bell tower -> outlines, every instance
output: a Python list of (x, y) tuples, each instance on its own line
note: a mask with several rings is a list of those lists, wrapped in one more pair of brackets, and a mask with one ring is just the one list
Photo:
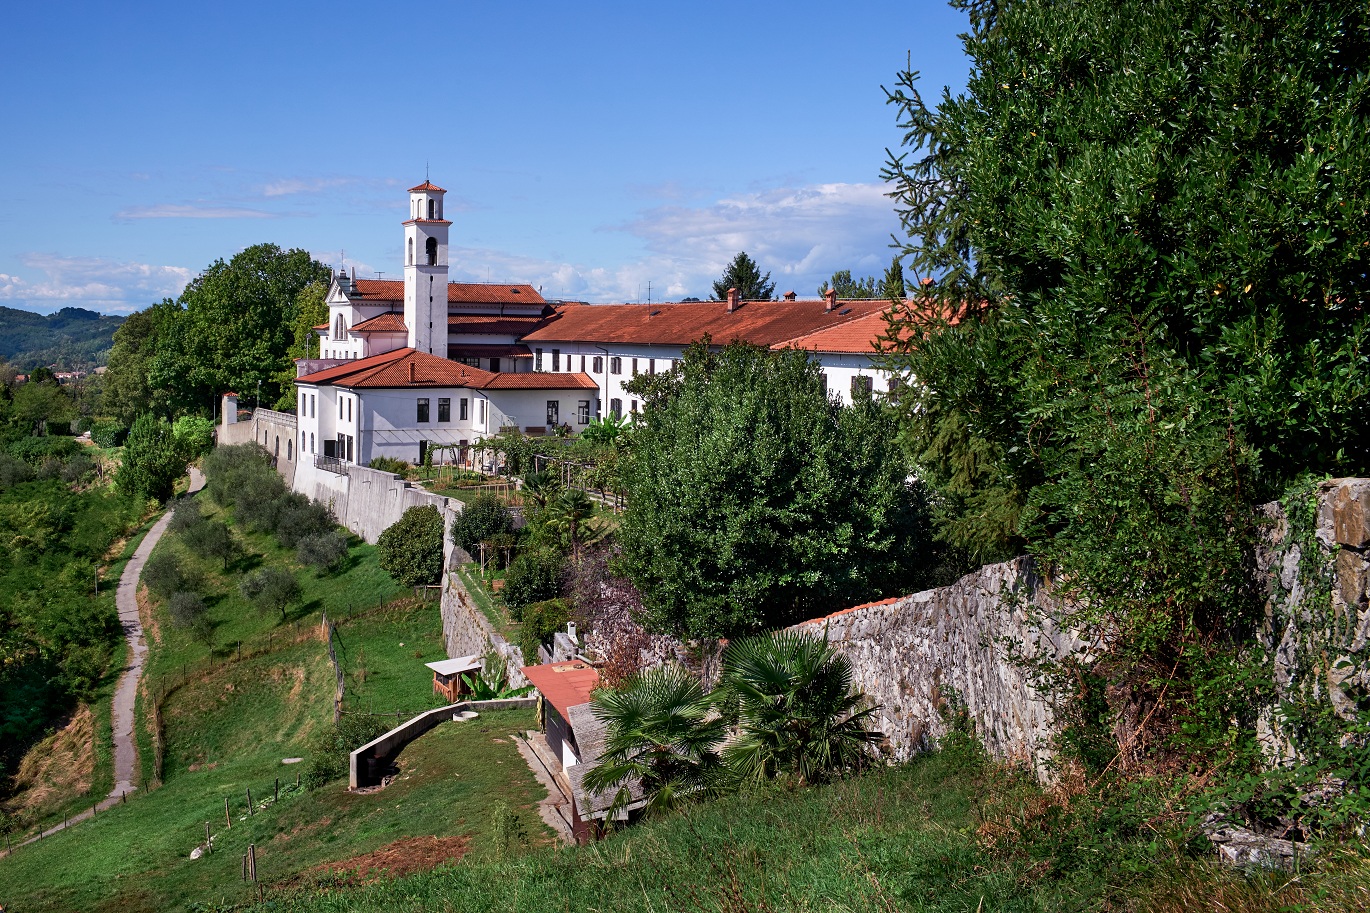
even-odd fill
[(414, 349), (441, 357), (447, 358), (448, 280), (448, 231), (451, 223), (443, 218), (443, 198), (446, 191), (426, 180), (423, 184), (410, 188), (410, 214), (405, 223), (404, 318), (408, 333), (408, 345)]

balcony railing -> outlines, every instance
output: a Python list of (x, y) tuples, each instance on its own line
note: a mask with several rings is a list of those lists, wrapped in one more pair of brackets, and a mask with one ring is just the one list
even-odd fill
[(315, 468), (334, 473), (346, 475), (347, 471), (348, 462), (337, 457), (320, 454), (315, 454), (314, 461)]

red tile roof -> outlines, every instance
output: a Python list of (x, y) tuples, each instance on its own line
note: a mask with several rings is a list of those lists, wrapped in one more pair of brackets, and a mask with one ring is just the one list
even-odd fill
[(372, 332), (386, 332), (407, 333), (407, 327), (404, 322), (403, 315), (395, 312), (388, 312), (361, 322), (352, 327), (350, 331), (363, 333)]
[(344, 363), (296, 378), (299, 383), (329, 385), (351, 388), (411, 388), (460, 387), (472, 389), (553, 390), (597, 389), (597, 383), (586, 374), (546, 372), (515, 373), (511, 372), (491, 372), (407, 348), (403, 348), (387, 353)]
[(544, 318), (540, 316), (529, 315), (524, 317), (496, 315), (453, 315), (448, 318), (448, 334), (511, 335), (520, 336), (538, 327)]
[(349, 362), (297, 378), (297, 383), (324, 384), (353, 388), (457, 387), (480, 388), (491, 379), (500, 375), (407, 348)]
[(412, 193), (419, 192), (440, 192), (445, 193), (445, 190), (433, 184), (429, 180), (425, 180), (425, 182), (409, 189), (408, 192)]
[(708, 334), (716, 345), (737, 341), (770, 346), (881, 311), (890, 303), (882, 300), (842, 300), (829, 312), (823, 300), (796, 301), (744, 302), (730, 314), (726, 302), (591, 305), (581, 304), (560, 305), (541, 327), (522, 338), (526, 342), (577, 341), (675, 345), (687, 345)]
[[(546, 300), (530, 284), (448, 283), (448, 303), (455, 303), (544, 305)], [(354, 291), (351, 296), (372, 299), (402, 301), (404, 296), (404, 280), (357, 279), (353, 285)]]
[(879, 351), (877, 337), (886, 331), (884, 311), (863, 315), (843, 323), (772, 345), (773, 349), (797, 348), (812, 352), (831, 353), (873, 354)]
[(313, 326), (312, 329), (316, 331), (327, 331), (329, 328), (329, 323)]
[(597, 382), (587, 374), (579, 373), (539, 372), (503, 372), (494, 374), (493, 378), (482, 385), (482, 389), (543, 389), (547, 390), (580, 389), (592, 390), (597, 389)]
[(520, 670), (565, 720), (570, 707), (588, 703), (599, 684), (599, 674), (593, 667), (579, 660), (525, 667)]

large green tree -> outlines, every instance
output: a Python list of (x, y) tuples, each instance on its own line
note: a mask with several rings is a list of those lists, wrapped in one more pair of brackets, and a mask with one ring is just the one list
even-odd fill
[(178, 445), (170, 423), (146, 413), (133, 422), (125, 445), (117, 478), (120, 489), (130, 494), (164, 501), (172, 495), (175, 481), (185, 472), (186, 459), (182, 448)]
[(180, 308), (171, 298), (129, 316), (115, 332), (104, 379), (101, 407), (103, 412), (128, 428), (139, 415), (147, 412), (168, 415), (170, 411), (168, 391), (154, 388), (149, 381), (152, 362), (171, 333), (171, 323), (179, 316)]
[(830, 291), (835, 289), (838, 299), (871, 299), (879, 296), (881, 289), (874, 277), (854, 278), (850, 270), (838, 270), (832, 275), (831, 280), (824, 280), (816, 291), (820, 298), (824, 296)]
[(789, 623), (845, 605), (909, 590), (923, 581), (930, 556), (924, 546), (922, 489), (910, 483), (891, 415), (868, 397), (847, 409), (828, 401), (818, 366), (797, 350), (778, 353), (736, 344), (715, 353), (698, 344), (685, 353), (671, 389), (652, 401), (634, 431), (634, 443), (622, 471), (629, 506), (620, 532), (624, 569), (644, 595), (645, 620), (656, 629), (701, 636), (728, 636)]
[[(1370, 336), (1366, 263), (1370, 242), (1370, 8), (1348, 0), (1299, 5), (1267, 0), (1158, 0), (1148, 3), (957, 0), (971, 21), (963, 43), (974, 68), (965, 93), (925, 104), (912, 71), (903, 73), (889, 100), (899, 109), (908, 152), (886, 167), (908, 236), (906, 254), (927, 299), (895, 311), (888, 336), (892, 367), (921, 381), (902, 401), (907, 442), (923, 477), (938, 491), (940, 535), (985, 561), (1027, 547), (1057, 568), (1058, 590), (1080, 608), (1070, 623), (1109, 647), (1096, 666), (1113, 698), (1160, 709), (1146, 717), (1192, 734), (1221, 732), (1240, 716), (1221, 697), (1231, 691), (1201, 684), (1224, 659), (1238, 654), (1259, 602), (1240, 585), (1252, 543), (1248, 509), (1304, 471), (1350, 473), (1370, 470)], [(1120, 752), (1145, 743), (1129, 736)]]
[(741, 300), (756, 300), (769, 301), (774, 297), (775, 283), (770, 280), (770, 272), (762, 274), (756, 262), (743, 251), (738, 253), (725, 269), (720, 279), (714, 282), (712, 288), (714, 300), (726, 300), (729, 289), (737, 288)]
[(177, 314), (150, 367), (149, 383), (153, 388), (172, 391), (175, 407), (185, 410), (210, 408), (214, 396), (230, 390), (268, 405), (277, 403), (288, 384), (291, 345), (296, 342), (293, 330), (302, 291), (313, 282), (327, 283), (329, 269), (313, 260), (305, 250), (284, 250), (273, 244), (257, 244), (240, 252), (227, 261), (217, 260), (192, 281), (177, 301), (182, 310)]

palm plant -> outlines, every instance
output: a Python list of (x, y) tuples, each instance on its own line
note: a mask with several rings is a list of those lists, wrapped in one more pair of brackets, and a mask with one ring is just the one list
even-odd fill
[(538, 510), (545, 509), (550, 502), (558, 495), (562, 487), (561, 482), (555, 474), (546, 470), (530, 473), (524, 477), (522, 489), (523, 494), (531, 500)]
[(790, 630), (733, 641), (724, 652), (722, 681), (716, 695), (720, 709), (738, 725), (740, 736), (723, 751), (726, 765), (741, 782), (757, 782), (780, 776), (801, 786), (831, 778), (863, 765), (870, 757), (870, 746), (882, 736), (869, 727), (876, 708), (863, 708), (864, 695), (853, 689), (851, 663), (825, 641)]
[(585, 492), (577, 489), (568, 489), (549, 504), (545, 522), (552, 531), (560, 536), (563, 542), (569, 544), (573, 554), (578, 554), (579, 546), (584, 539), (585, 521), (593, 515), (594, 504)]
[(605, 793), (616, 789), (615, 805), (624, 805), (634, 782), (640, 785), (647, 814), (673, 809), (686, 800), (711, 794), (721, 780), (722, 767), (718, 749), (726, 734), (726, 723), (712, 712), (711, 701), (699, 682), (678, 666), (653, 668), (632, 677), (621, 690), (600, 692), (593, 699), (595, 715), (606, 724), (605, 747), (599, 764), (587, 772), (583, 783), (590, 792)]

